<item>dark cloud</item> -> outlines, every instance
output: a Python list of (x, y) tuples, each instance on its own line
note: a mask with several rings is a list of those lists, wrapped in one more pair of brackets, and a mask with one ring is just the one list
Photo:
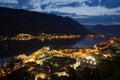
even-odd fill
[(24, 4), (29, 3), (30, 0), (17, 0), (19, 4), (19, 5), (23, 6)]
[(101, 0), (101, 1), (100, 5), (103, 6), (105, 6), (107, 8), (115, 8), (120, 7), (120, 0)]

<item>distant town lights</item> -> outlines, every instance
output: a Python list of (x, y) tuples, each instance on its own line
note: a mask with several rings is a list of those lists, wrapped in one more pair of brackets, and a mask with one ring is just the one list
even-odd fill
[(114, 44), (114, 40), (110, 40), (111, 45), (113, 42)]

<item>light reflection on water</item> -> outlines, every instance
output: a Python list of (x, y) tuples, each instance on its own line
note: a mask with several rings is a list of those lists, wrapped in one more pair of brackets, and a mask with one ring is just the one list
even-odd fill
[(101, 38), (95, 37), (97, 38), (84, 38), (73, 45), (70, 47), (77, 48), (75, 47), (82, 48), (88, 48), (92, 47), (96, 44), (99, 44), (100, 43), (108, 40), (108, 38)]

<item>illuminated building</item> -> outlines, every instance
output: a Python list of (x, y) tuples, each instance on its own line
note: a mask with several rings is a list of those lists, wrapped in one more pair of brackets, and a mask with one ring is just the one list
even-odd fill
[(28, 34), (18, 34), (15, 38), (14, 36), (14, 40), (31, 40), (32, 39), (32, 35)]

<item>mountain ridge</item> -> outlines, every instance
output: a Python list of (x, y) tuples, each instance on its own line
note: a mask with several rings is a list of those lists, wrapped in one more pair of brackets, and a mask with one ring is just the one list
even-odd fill
[(64, 34), (83, 34), (81, 35), (92, 33), (88, 31), (82, 26), (82, 25), (72, 19), (68, 17), (63, 17), (52, 14), (48, 14), (35, 12), (23, 10), (19, 9), (21, 10), (6, 8), (1, 7), (0, 10), (1, 14), (0, 12), (0, 34), (8, 34), (12, 35), (10, 34), (23, 33), (39, 33), (43, 32), (47, 33)]

